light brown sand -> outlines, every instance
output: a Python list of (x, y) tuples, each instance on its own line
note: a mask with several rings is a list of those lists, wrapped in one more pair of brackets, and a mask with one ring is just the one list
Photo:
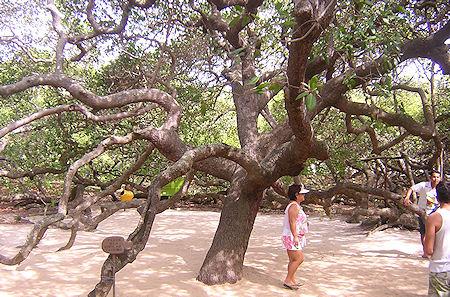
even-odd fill
[[(172, 210), (160, 214), (157, 218), (149, 241), (134, 263), (128, 265), (116, 275), (116, 297), (157, 296), (193, 296), (197, 297), (216, 296), (255, 296), (259, 297), (280, 296), (357, 296), (362, 297), (427, 296), (427, 261), (420, 258), (420, 246), (418, 232), (391, 230), (376, 233), (368, 237), (356, 226), (341, 221), (315, 217), (310, 218), (310, 232), (305, 253), (306, 258), (298, 272), (299, 279), (306, 284), (297, 292), (281, 288), (281, 282), (285, 275), (287, 257), (280, 243), (280, 233), (281, 215), (258, 215), (246, 255), (243, 280), (233, 285), (206, 286), (195, 280), (218, 223), (219, 212)], [(100, 244), (103, 238), (113, 235), (127, 236), (137, 223), (136, 211), (129, 210), (117, 214), (101, 224), (96, 232), (80, 232), (72, 249), (57, 253), (53, 252), (65, 244), (70, 235), (70, 231), (49, 230), (39, 245), (25, 261), (17, 266), (0, 266), (0, 297), (27, 297), (44, 296), (55, 297), (86, 296), (98, 281), (100, 268), (106, 256), (101, 249)], [(31, 225), (0, 225), (0, 254), (11, 256), (24, 241)]]

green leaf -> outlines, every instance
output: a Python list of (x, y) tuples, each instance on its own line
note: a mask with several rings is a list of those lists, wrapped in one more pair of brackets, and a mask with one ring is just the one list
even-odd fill
[(255, 92), (258, 94), (262, 94), (269, 84), (269, 82), (264, 82), (254, 88)]
[(255, 84), (259, 81), (259, 77), (257, 76), (255, 76), (251, 78), (248, 82), (251, 84)]
[(294, 27), (295, 23), (295, 21), (290, 19), (288, 20), (287, 20), (283, 23), (282, 24), (283, 27), (291, 28)]
[(254, 88), (255, 92), (258, 94), (262, 94), (264, 90), (263, 91), (263, 86), (262, 88), (259, 84), (258, 86)]
[(394, 66), (391, 60), (387, 60), (387, 65), (388, 69), (393, 69), (394, 67)]
[(264, 88), (268, 87), (270, 83), (271, 82), (264, 82), (260, 84), (259, 87)]
[(356, 74), (354, 73), (352, 73), (344, 77), (343, 83), (349, 88), (354, 88), (352, 87), (356, 86), (357, 82), (355, 78), (356, 78)]
[(239, 22), (241, 17), (239, 16), (241, 15), (234, 17), (229, 24), (230, 27), (235, 27), (238, 23)]
[(202, 102), (201, 105), (201, 111), (200, 111), (202, 116), (205, 116), (207, 110), (207, 106), (205, 102)]
[(397, 8), (399, 12), (403, 13), (407, 13), (406, 9), (402, 6), (400, 5), (399, 4)]
[(317, 75), (315, 75), (310, 79), (309, 83), (309, 87), (312, 91), (313, 90), (317, 89), (318, 83), (319, 80)]
[(243, 47), (241, 48), (239, 48), (230, 52), (231, 55), (238, 55), (245, 50), (244, 49)]
[(276, 94), (281, 90), (283, 89), (283, 85), (278, 83), (273, 83), (267, 88), (271, 91)]
[(306, 91), (301, 93), (295, 98), (295, 100), (299, 100), (310, 94), (310, 93)]
[(250, 23), (251, 22), (251, 18), (247, 15), (244, 15), (242, 18), (242, 26), (244, 27)]
[(161, 195), (164, 196), (172, 196), (176, 194), (181, 188), (184, 182), (184, 177), (179, 177), (165, 185), (161, 190)]
[(283, 6), (284, 5), (280, 2), (276, 2), (278, 3), (275, 3), (275, 9), (279, 12), (282, 10)]
[(306, 107), (308, 111), (313, 111), (315, 109), (316, 105), (316, 97), (314, 95), (310, 94), (309, 93), (306, 97), (305, 102)]

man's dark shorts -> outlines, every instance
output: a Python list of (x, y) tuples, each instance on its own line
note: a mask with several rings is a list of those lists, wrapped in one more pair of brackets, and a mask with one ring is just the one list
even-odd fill
[(425, 236), (425, 223), (422, 217), (419, 216), (418, 218), (419, 226), (419, 231), (422, 238)]

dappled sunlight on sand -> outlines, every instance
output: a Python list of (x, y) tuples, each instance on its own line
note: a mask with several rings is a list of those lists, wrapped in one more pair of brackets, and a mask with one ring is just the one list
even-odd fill
[[(298, 278), (306, 284), (297, 292), (285, 290), (281, 286), (286, 270), (287, 256), (281, 245), (280, 238), (282, 215), (258, 215), (247, 252), (243, 280), (233, 285), (206, 286), (194, 280), (210, 245), (221, 214), (214, 212), (169, 210), (157, 216), (149, 241), (134, 263), (128, 265), (116, 275), (116, 296), (194, 296), (198, 297), (215, 296), (256, 296), (260, 297), (279, 296), (351, 296), (374, 297), (397, 296), (427, 296), (427, 261), (420, 258), (420, 246), (418, 232), (391, 230), (376, 233), (368, 237), (356, 226), (341, 221), (315, 217), (310, 218), (310, 232), (305, 250), (305, 260), (298, 272)], [(45, 296), (54, 297), (85, 296), (97, 283), (101, 266), (107, 255), (101, 249), (101, 242), (106, 236), (118, 235), (126, 237), (137, 226), (138, 218), (134, 209), (118, 213), (99, 225), (98, 231), (90, 232), (80, 232), (72, 249), (56, 253), (57, 249), (65, 245), (70, 236), (70, 231), (49, 230), (42, 241), (26, 260), (18, 266), (0, 266), (0, 297)], [(12, 256), (25, 241), (30, 225), (0, 225), (0, 254)]]

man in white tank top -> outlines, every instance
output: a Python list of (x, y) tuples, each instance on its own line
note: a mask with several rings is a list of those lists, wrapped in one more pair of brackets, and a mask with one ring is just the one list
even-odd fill
[(430, 258), (429, 271), (429, 283), (428, 296), (450, 297), (450, 189), (442, 181), (436, 188), (437, 198), (440, 204), (440, 208), (436, 212), (429, 216), (426, 222), (426, 228), (424, 244), (424, 254)]

